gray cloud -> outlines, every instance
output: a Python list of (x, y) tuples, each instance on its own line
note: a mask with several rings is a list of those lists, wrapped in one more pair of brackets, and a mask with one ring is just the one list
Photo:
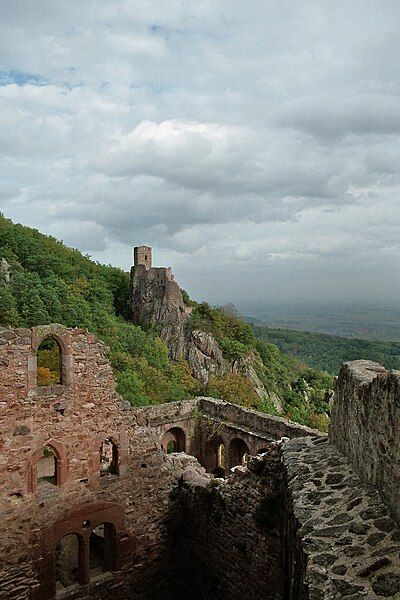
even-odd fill
[(38, 0), (34, 2), (3, 2), (0, 30), (0, 207), (8, 216), (56, 236), (101, 260), (129, 267), (131, 245), (151, 242), (159, 263), (173, 264), (185, 287), (197, 295), (219, 303), (228, 300), (244, 303), (249, 295), (257, 303), (291, 298), (295, 301), (363, 299), (395, 301), (400, 293), (398, 228), (400, 224), (399, 189), (400, 100), (398, 2), (371, 2), (281, 2), (273, 5), (260, 0), (253, 3), (200, 0), (196, 3), (119, 0), (96, 2)]

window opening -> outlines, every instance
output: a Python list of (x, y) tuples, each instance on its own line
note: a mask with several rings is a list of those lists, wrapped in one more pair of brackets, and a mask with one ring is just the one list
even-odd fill
[(104, 476), (109, 474), (114, 475), (119, 475), (119, 470), (118, 449), (111, 439), (106, 438), (100, 447), (100, 476)]
[(42, 457), (37, 461), (36, 465), (37, 481), (37, 485), (38, 489), (44, 489), (48, 487), (55, 486), (58, 484), (57, 479), (57, 459), (56, 455), (53, 450), (50, 446), (45, 446), (43, 450)]
[(37, 386), (49, 386), (63, 383), (62, 382), (62, 359), (60, 345), (52, 338), (45, 338), (38, 347), (37, 354)]

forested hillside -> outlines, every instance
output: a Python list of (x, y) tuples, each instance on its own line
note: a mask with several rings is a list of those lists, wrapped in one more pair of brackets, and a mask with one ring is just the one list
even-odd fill
[[(274, 411), (270, 403), (262, 404), (249, 383), (234, 373), (212, 379), (205, 389), (193, 378), (185, 361), (175, 363), (169, 359), (167, 347), (152, 330), (145, 331), (129, 322), (129, 274), (117, 268), (96, 263), (76, 250), (68, 248), (62, 243), (37, 231), (12, 222), (0, 214), (0, 261), (4, 259), (0, 266), (0, 324), (27, 327), (55, 322), (70, 327), (84, 327), (97, 334), (110, 348), (109, 355), (121, 395), (133, 405), (143, 405), (183, 399), (196, 394), (208, 394), (269, 412)], [(212, 331), (226, 356), (233, 358), (251, 353), (260, 355), (262, 368), (258, 374), (268, 391), (275, 393), (282, 399), (284, 414), (301, 423), (326, 429), (328, 405), (324, 396), (332, 381), (328, 375), (307, 367), (299, 361), (279, 351), (275, 345), (256, 339), (252, 328), (235, 315), (228, 314), (226, 310), (192, 302), (185, 293), (185, 300), (194, 306), (192, 321), (193, 327)]]
[(273, 343), (282, 351), (290, 354), (312, 367), (326, 371), (334, 375), (338, 374), (342, 362), (359, 359), (373, 360), (382, 364), (389, 369), (400, 370), (400, 343), (339, 337), (331, 335), (300, 331), (255, 326), (254, 330), (256, 337), (268, 343)]

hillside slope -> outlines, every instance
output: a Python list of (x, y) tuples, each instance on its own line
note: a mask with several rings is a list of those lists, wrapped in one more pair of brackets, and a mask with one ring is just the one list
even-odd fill
[(400, 343), (350, 338), (346, 338), (311, 332), (269, 328), (265, 326), (255, 326), (254, 330), (256, 337), (266, 342), (275, 344), (280, 350), (297, 358), (312, 367), (326, 371), (334, 375), (338, 374), (342, 362), (360, 359), (368, 359), (382, 364), (389, 369), (400, 370)]
[[(195, 394), (208, 394), (269, 412), (275, 411), (269, 402), (261, 403), (250, 382), (238, 373), (229, 373), (222, 377), (213, 377), (205, 387), (192, 376), (186, 361), (174, 362), (169, 358), (167, 347), (150, 328), (146, 331), (129, 322), (129, 274), (117, 268), (96, 263), (76, 250), (68, 248), (62, 243), (33, 229), (16, 224), (0, 215), (0, 324), (26, 327), (57, 322), (69, 327), (85, 327), (97, 334), (110, 348), (110, 357), (120, 394), (134, 405), (159, 403), (182, 399)], [(329, 408), (324, 396), (332, 381), (328, 375), (309, 368), (294, 358), (284, 354), (274, 345), (257, 340), (251, 328), (236, 316), (227, 314), (221, 309), (213, 308), (206, 304), (190, 303), (194, 306), (193, 323), (197, 330), (212, 330), (225, 355), (233, 360), (237, 357), (245, 358), (252, 354), (257, 356), (258, 376), (268, 391), (277, 395), (281, 399), (285, 414), (302, 423), (315, 427), (326, 428), (326, 412)], [(191, 302), (185, 293), (185, 302)]]

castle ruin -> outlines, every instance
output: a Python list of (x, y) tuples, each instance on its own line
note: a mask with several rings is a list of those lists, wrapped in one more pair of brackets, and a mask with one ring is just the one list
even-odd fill
[[(361, 361), (344, 364), (336, 386), (330, 437), (282, 419), (209, 398), (202, 398), (135, 409), (118, 397), (105, 346), (85, 330), (52, 325), (30, 329), (0, 328), (0, 455), (1, 565), (0, 596), (1, 600), (118, 599), (238, 599), (296, 600), (400, 598), (399, 443), (400, 377), (371, 362)], [(37, 348), (48, 337), (59, 345), (61, 356), (60, 382), (49, 386), (37, 385)]]
[(148, 246), (139, 246), (134, 248), (134, 264), (131, 270), (131, 286), (132, 320), (135, 324), (162, 323), (166, 325), (180, 322), (190, 313), (190, 309), (185, 306), (180, 288), (175, 281), (170, 267), (152, 267), (152, 248)]

